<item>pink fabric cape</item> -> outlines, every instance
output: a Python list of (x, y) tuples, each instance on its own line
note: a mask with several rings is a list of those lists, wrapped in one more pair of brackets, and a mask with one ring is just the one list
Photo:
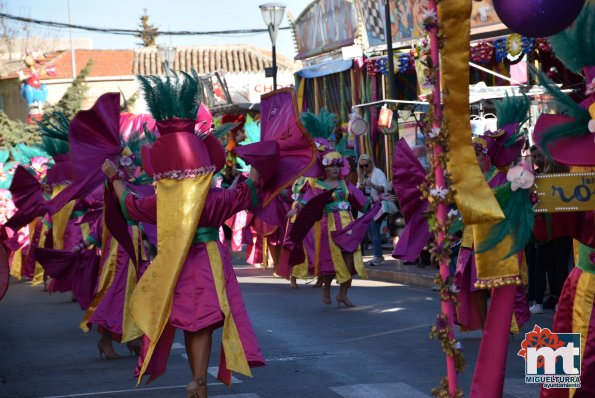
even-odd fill
[[(263, 197), (263, 206), (267, 206), (274, 196), (283, 189), (288, 187), (300, 176), (304, 175), (316, 163), (316, 148), (314, 142), (300, 122), (299, 113), (293, 88), (284, 88), (261, 96), (261, 141), (276, 141), (279, 145), (279, 163), (271, 180), (262, 191)], [(314, 176), (321, 175), (315, 170)], [(238, 151), (242, 149), (237, 147)]]
[(427, 200), (422, 198), (418, 186), (425, 183), (426, 171), (412, 151), (405, 139), (401, 139), (395, 144), (393, 162), (393, 184), (395, 193), (399, 201), (401, 212), (405, 219), (406, 224), (393, 251), (392, 257), (406, 261), (416, 261), (424, 247), (432, 236), (424, 214), (428, 209), (429, 204)]

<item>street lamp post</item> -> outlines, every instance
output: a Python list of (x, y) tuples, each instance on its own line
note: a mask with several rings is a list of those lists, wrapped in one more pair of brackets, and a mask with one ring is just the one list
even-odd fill
[(173, 76), (173, 64), (175, 59), (176, 53), (176, 48), (171, 46), (167, 47), (158, 47), (158, 54), (160, 59), (163, 63), (166, 77)]
[(276, 40), (280, 24), (281, 24), (286, 6), (284, 4), (276, 3), (267, 3), (259, 6), (262, 14), (265, 25), (267, 26), (272, 44), (272, 68), (265, 68), (265, 77), (273, 77), (273, 89), (277, 90), (277, 77), (276, 54)]

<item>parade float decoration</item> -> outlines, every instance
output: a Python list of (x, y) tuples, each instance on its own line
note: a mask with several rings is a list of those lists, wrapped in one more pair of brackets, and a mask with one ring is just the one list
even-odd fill
[(493, 0), (493, 5), (496, 12), (501, 21), (513, 31), (529, 37), (544, 37), (553, 35), (567, 28), (576, 18), (579, 14), (585, 2), (584, 0), (526, 0), (522, 1), (514, 0)]
[(42, 68), (40, 64), (42, 57), (36, 57), (33, 53), (28, 52), (24, 59), (26, 70), (19, 72), (19, 78), (21, 82), (21, 96), (27, 102), (28, 110), (28, 124), (34, 124), (41, 120), (43, 112), (43, 105), (47, 99), (48, 91), (47, 86), (41, 83), (41, 76), (45, 74), (51, 76), (55, 74), (54, 67)]

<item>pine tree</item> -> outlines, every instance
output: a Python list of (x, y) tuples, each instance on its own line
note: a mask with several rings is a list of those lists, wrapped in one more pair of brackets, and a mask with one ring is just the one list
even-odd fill
[(157, 27), (149, 23), (149, 17), (147, 13), (147, 9), (144, 9), (144, 14), (140, 18), (139, 28), (140, 28), (139, 32), (136, 36), (141, 40), (141, 43), (136, 43), (144, 47), (156, 47), (156, 38), (160, 35)]
[(35, 125), (28, 125), (19, 120), (12, 120), (2, 111), (0, 111), (0, 149), (5, 149), (20, 143), (31, 144), (37, 144), (41, 143), (41, 130)]
[(83, 102), (86, 97), (88, 89), (85, 79), (89, 74), (92, 68), (93, 61), (91, 58), (75, 79), (72, 84), (67, 90), (61, 99), (55, 105), (44, 107), (44, 113), (46, 114), (58, 111), (65, 115), (70, 120), (81, 110)]

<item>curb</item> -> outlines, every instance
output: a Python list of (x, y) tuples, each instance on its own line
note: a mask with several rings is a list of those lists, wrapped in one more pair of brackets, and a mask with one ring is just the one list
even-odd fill
[(367, 274), (369, 279), (412, 285), (422, 287), (431, 288), (435, 286), (434, 279), (435, 275), (424, 274), (399, 270), (400, 271), (390, 270), (385, 270), (368, 267), (366, 267)]

